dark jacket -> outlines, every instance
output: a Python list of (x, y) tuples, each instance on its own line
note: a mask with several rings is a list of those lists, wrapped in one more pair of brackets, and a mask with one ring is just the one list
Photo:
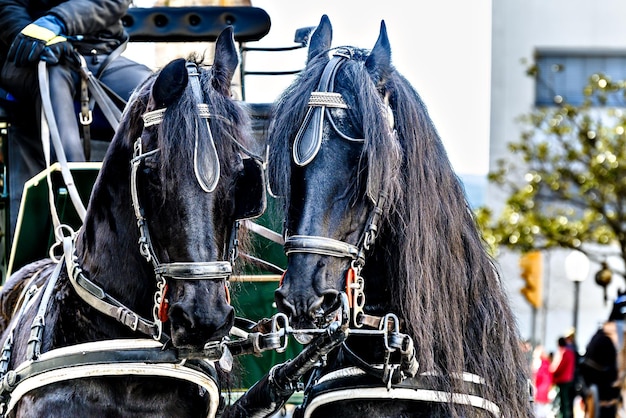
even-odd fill
[(127, 37), (120, 19), (126, 12), (132, 0), (0, 0), (0, 55), (5, 56), (16, 35), (25, 27), (41, 16), (48, 14), (56, 16), (64, 23), (67, 29), (65, 35), (74, 36), (83, 35), (83, 41), (72, 41), (72, 43), (79, 52), (85, 55), (90, 54), (95, 49), (98, 54), (109, 53), (119, 45)]
[(590, 386), (594, 384), (598, 386), (600, 400), (607, 400), (619, 397), (619, 387), (614, 387), (613, 384), (617, 379), (618, 375), (617, 358), (617, 350), (611, 338), (601, 328), (592, 338), (587, 346), (586, 351), (581, 367), (581, 373), (587, 385)]

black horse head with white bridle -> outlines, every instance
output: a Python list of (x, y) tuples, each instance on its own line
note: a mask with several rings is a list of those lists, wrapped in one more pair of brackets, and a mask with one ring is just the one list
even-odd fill
[[(3, 398), (14, 416), (65, 416), (203, 417), (214, 415), (220, 401), (214, 367), (203, 360), (190, 367), (171, 356), (178, 350), (200, 357), (208, 344), (222, 340), (233, 327), (234, 311), (229, 302), (227, 284), (241, 240), (236, 238), (238, 220), (257, 216), (264, 210), (265, 200), (260, 159), (254, 154), (247, 113), (230, 95), (230, 85), (239, 59), (232, 28), (225, 29), (216, 42), (214, 64), (209, 68), (182, 59), (174, 60), (136, 89), (124, 112), (122, 121), (111, 143), (91, 195), (84, 224), (76, 234), (63, 227), (56, 231), (63, 242), (64, 255), (53, 273), (53, 262), (25, 266), (9, 282), (23, 281), (38, 270), (36, 282), (47, 281), (39, 292), (35, 292), (4, 333), (4, 355), (9, 354), (0, 371), (4, 379)], [(40, 368), (32, 371), (31, 363)]]
[[(275, 297), (279, 310), (287, 314), (301, 341), (307, 343), (315, 332), (349, 312), (351, 328), (347, 342), (328, 356), (326, 364), (313, 372), (302, 409), (302, 416), (398, 416), (507, 417), (532, 416), (527, 369), (515, 321), (495, 268), (484, 247), (461, 184), (451, 166), (442, 143), (422, 101), (410, 84), (391, 64), (391, 49), (384, 21), (374, 48), (369, 50), (352, 47), (331, 48), (332, 27), (325, 15), (311, 38), (307, 66), (277, 102), (269, 135), (268, 168), (271, 190), (284, 201), (287, 269)], [(409, 336), (415, 346), (415, 356), (420, 370), (412, 377), (402, 373), (402, 360), (387, 338), (394, 330)]]

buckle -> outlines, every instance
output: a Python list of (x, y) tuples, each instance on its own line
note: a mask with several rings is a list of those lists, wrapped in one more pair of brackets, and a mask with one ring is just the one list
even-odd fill
[(133, 312), (130, 312), (130, 316), (134, 316), (134, 320), (132, 324), (133, 325), (129, 325), (132, 331), (137, 331), (139, 320), (139, 316)]
[(90, 109), (86, 116), (85, 115), (82, 111), (78, 113), (79, 121), (83, 126), (91, 124), (93, 119), (92, 118), (92, 112)]

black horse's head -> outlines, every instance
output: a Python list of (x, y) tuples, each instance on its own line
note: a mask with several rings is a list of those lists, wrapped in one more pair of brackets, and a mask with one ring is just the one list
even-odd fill
[(220, 338), (228, 334), (234, 320), (234, 311), (228, 300), (227, 280), (230, 276), (234, 250), (239, 241), (233, 228), (237, 220), (251, 216), (249, 206), (262, 205), (259, 188), (263, 186), (257, 179), (261, 176), (259, 164), (244, 154), (250, 145), (246, 115), (230, 97), (230, 85), (238, 60), (232, 30), (228, 29), (217, 39), (214, 63), (209, 71), (191, 62), (176, 60), (166, 66), (155, 81), (144, 119), (145, 128), (136, 147), (140, 146), (137, 175), (138, 207), (144, 212), (150, 237), (167, 290), (162, 296), (169, 309), (161, 304), (164, 319), (169, 318), (173, 345), (200, 347), (208, 340)]
[[(285, 200), (285, 247), (289, 265), (275, 297), (279, 309), (289, 315), (294, 328), (321, 327), (340, 313), (335, 308), (346, 306), (339, 293), (347, 290), (353, 326), (390, 328), (379, 321), (386, 313), (396, 314), (402, 331), (414, 340), (420, 369), (444, 378), (443, 392), (463, 394), (458, 399), (468, 399), (468, 382), (455, 378), (468, 372), (484, 378), (483, 396), (499, 404), (504, 416), (529, 416), (531, 409), (528, 399), (526, 361), (521, 351), (515, 320), (491, 257), (487, 253), (459, 178), (455, 174), (439, 135), (418, 93), (391, 64), (390, 48), (384, 22), (372, 51), (348, 47), (331, 48), (331, 25), (325, 16), (311, 38), (307, 67), (278, 100), (269, 134), (268, 166), (271, 190)], [(465, 405), (447, 402), (437, 416), (481, 416), (467, 413)], [(349, 349), (376, 357), (376, 353), (356, 338)], [(355, 366), (354, 355), (346, 354), (342, 359)], [(376, 411), (358, 401), (360, 410)]]
[(270, 131), (270, 175), (272, 191), (286, 198), (286, 252), (288, 256), (288, 269), (275, 296), (279, 309), (290, 316), (296, 327), (322, 326), (338, 306), (338, 293), (346, 290), (346, 280), (362, 267), (365, 255), (376, 234), (376, 223), (386, 206), (400, 159), (399, 147), (393, 132), (393, 115), (386, 101), (385, 81), (391, 71), (389, 43), (384, 22), (372, 52), (350, 47), (330, 48), (333, 28), (325, 15), (311, 38), (307, 66), (296, 81), (283, 95), (277, 104), (276, 117)]
[[(121, 275), (138, 276), (150, 284), (138, 285), (140, 278), (130, 276), (119, 297), (130, 307), (163, 326), (163, 333), (169, 334), (175, 346), (194, 350), (201, 349), (208, 341), (220, 339), (228, 334), (234, 322), (234, 310), (230, 304), (227, 286), (238, 244), (235, 226), (237, 220), (254, 216), (264, 209), (264, 199), (261, 167), (250, 149), (252, 145), (247, 113), (231, 98), (230, 84), (239, 61), (232, 28), (227, 28), (216, 41), (214, 63), (210, 68), (183, 59), (173, 60), (135, 92), (125, 112), (119, 135), (113, 141), (103, 165), (101, 177), (113, 176), (112, 171), (127, 172), (128, 168), (115, 155), (128, 152), (129, 145), (133, 147), (130, 167), (129, 198), (115, 197), (125, 207), (106, 212), (103, 200), (110, 196), (104, 185), (96, 185), (90, 206), (94, 213), (86, 222), (86, 245), (95, 258), (102, 257), (98, 242), (104, 241), (111, 247), (124, 246), (117, 251), (128, 251), (126, 258), (133, 261), (117, 267)], [(108, 240), (98, 238), (99, 232), (112, 235)], [(95, 277), (103, 269), (93, 268)], [(107, 218), (102, 222), (98, 213)]]

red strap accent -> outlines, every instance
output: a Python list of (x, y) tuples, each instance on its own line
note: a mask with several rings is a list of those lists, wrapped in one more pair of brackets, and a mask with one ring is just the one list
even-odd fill
[(158, 309), (158, 317), (161, 322), (165, 322), (169, 319), (168, 318), (169, 303), (167, 299), (168, 286), (166, 283), (163, 289), (162, 299)]
[(353, 306), (353, 290), (350, 286), (355, 283), (356, 278), (356, 274), (355, 269), (351, 267), (347, 270), (346, 275), (346, 292), (348, 300), (348, 304), (351, 309)]
[(229, 288), (229, 286), (227, 282), (224, 287), (225, 289), (226, 299), (228, 304), (230, 305), (231, 303), (231, 298)]
[(283, 281), (285, 277), (287, 270), (285, 270), (282, 275), (279, 282), (279, 286), (277, 287), (282, 287)]

